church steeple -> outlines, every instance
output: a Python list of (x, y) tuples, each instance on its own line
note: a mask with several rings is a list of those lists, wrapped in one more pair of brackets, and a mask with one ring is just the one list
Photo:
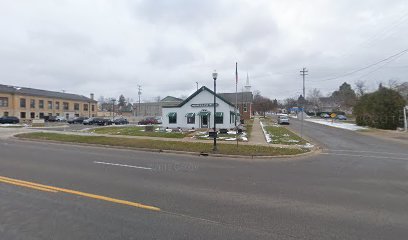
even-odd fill
[(245, 86), (244, 87), (246, 92), (251, 92), (251, 86), (249, 82), (249, 76), (247, 72), (247, 77)]

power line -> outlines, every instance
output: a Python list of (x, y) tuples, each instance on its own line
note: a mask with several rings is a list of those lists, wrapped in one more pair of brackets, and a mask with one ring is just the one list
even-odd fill
[(333, 77), (319, 80), (312, 80), (312, 82), (328, 81), (337, 79), (345, 77), (367, 69), (372, 67), (381, 63), (389, 60), (396, 57), (399, 57), (408, 52), (408, 49), (406, 49), (399, 52), (398, 53), (381, 60), (367, 66), (354, 70), (350, 72)]

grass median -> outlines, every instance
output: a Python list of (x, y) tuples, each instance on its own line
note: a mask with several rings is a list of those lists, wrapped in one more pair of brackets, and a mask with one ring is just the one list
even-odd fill
[[(143, 139), (138, 139), (114, 137), (73, 135), (53, 133), (36, 132), (34, 133), (27, 133), (15, 135), (19, 138), (37, 140), (35, 139), (56, 141), (72, 143), (80, 143), (104, 145), (134, 148), (141, 148), (161, 150), (168, 150), (211, 153), (213, 147), (211, 143), (186, 142), (178, 141), (167, 141)], [(253, 156), (268, 156), (289, 155), (293, 155), (308, 152), (308, 149), (290, 148), (278, 148), (266, 146), (242, 145), (237, 146), (233, 144), (217, 144), (218, 149), (217, 153), (221, 154)]]
[[(159, 132), (151, 131), (153, 132), (145, 131), (145, 127), (139, 126), (126, 126), (124, 127), (108, 127), (98, 128), (90, 130), (90, 132), (92, 132), (100, 134), (121, 135), (130, 136), (140, 136), (155, 137), (176, 138), (181, 138), (185, 137), (185, 134), (178, 132)], [(153, 127), (156, 128), (156, 126)]]
[(272, 126), (266, 126), (265, 129), (271, 136), (272, 142), (274, 144), (297, 145), (303, 145), (307, 143), (306, 141), (288, 129), (282, 126), (278, 125), (274, 125)]

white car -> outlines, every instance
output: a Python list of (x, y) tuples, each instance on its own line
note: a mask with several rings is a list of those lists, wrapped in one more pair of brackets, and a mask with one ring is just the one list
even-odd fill
[(280, 115), (282, 116), (278, 116), (278, 124), (288, 124), (289, 126), (289, 118), (290, 117), (286, 116)]

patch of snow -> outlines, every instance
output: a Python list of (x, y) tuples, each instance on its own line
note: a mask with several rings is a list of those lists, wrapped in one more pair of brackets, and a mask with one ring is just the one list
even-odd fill
[(244, 137), (241, 137), (242, 140), (246, 142), (248, 141), (248, 138), (243, 136)]
[(315, 146), (309, 143), (305, 143), (307, 144), (301, 146), (304, 148), (312, 148)]
[(224, 140), (229, 141), (236, 141), (236, 138), (227, 138)]
[(299, 141), (298, 140), (290, 139), (285, 142), (295, 143), (298, 143)]
[(305, 119), (305, 121), (308, 121), (320, 124), (334, 127), (344, 129), (353, 131), (367, 129), (366, 127), (357, 126), (356, 124), (340, 122), (332, 121), (333, 120), (319, 119)]
[(260, 124), (265, 137), (267, 143), (270, 143), (272, 141), (271, 137), (266, 131), (264, 128), (264, 126), (261, 120), (260, 123)]
[(172, 132), (172, 129), (166, 129), (166, 132)]

